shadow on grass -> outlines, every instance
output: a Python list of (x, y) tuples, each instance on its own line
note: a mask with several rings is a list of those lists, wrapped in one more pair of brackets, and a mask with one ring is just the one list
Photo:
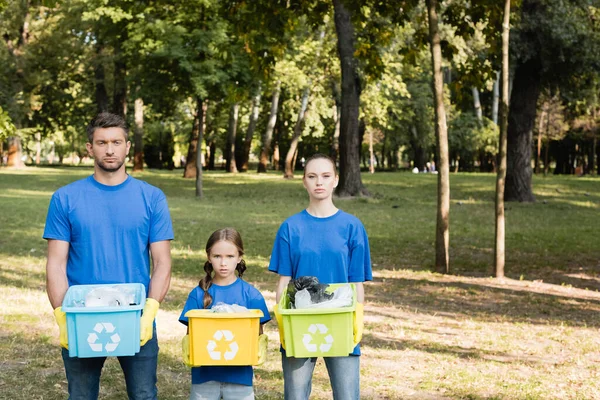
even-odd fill
[(444, 313), (492, 322), (503, 320), (545, 325), (550, 324), (564, 324), (572, 326), (600, 327), (600, 300), (576, 297), (559, 294), (532, 292), (525, 287), (513, 288), (499, 288), (477, 283), (453, 282), (438, 282), (433, 280), (398, 278), (374, 278), (375, 288), (366, 290), (367, 300), (383, 303), (391, 303), (396, 307), (413, 309), (422, 313), (437, 314)]
[[(437, 342), (419, 341), (415, 340), (384, 338), (367, 333), (363, 337), (363, 345), (379, 349), (408, 350), (416, 350), (433, 354), (443, 354), (468, 360), (474, 359), (504, 363), (510, 364), (515, 362), (536, 364), (553, 365), (561, 363), (563, 360), (553, 357), (540, 357), (522, 353), (507, 353), (488, 351), (477, 348), (472, 348), (459, 346), (447, 345)], [(420, 331), (427, 331), (424, 328)]]
[(45, 290), (46, 275), (45, 271), (41, 272), (36, 272), (20, 269), (16, 269), (4, 266), (0, 271), (0, 286), (5, 286), (17, 288), (22, 288), (38, 290)]

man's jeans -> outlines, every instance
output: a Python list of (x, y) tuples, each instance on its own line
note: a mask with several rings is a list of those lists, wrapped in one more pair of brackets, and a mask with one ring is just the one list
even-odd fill
[[(127, 356), (117, 357), (124, 374), (129, 400), (157, 400), (157, 369), (158, 345), (156, 331), (154, 327), (153, 337), (133, 356)], [(68, 384), (69, 400), (98, 400), (100, 376), (106, 357), (88, 358), (69, 357), (69, 351), (63, 348), (62, 353)]]
[[(323, 358), (327, 368), (330, 379), (334, 400), (359, 400), (360, 394), (360, 356), (347, 356), (345, 357), (327, 357)], [(287, 357), (282, 352), (282, 362), (284, 378), (284, 394), (285, 400), (308, 400), (312, 389), (312, 377), (317, 358), (301, 358)]]

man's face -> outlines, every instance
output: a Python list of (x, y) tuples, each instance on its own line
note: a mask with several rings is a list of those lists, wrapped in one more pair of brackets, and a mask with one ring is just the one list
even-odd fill
[(87, 143), (86, 146), (90, 156), (94, 158), (97, 166), (104, 171), (109, 172), (115, 172), (122, 168), (126, 157), (130, 149), (131, 143), (126, 140), (124, 130), (115, 126), (108, 128), (98, 128), (94, 131), (92, 143)]

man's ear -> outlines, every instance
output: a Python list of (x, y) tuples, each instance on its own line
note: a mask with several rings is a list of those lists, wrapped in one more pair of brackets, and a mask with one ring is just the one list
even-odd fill
[(92, 144), (90, 142), (86, 142), (86, 148), (88, 152), (88, 155), (93, 158), (94, 156), (92, 150)]

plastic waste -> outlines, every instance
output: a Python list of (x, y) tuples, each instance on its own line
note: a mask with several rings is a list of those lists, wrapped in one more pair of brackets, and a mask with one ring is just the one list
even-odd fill
[(305, 288), (310, 295), (310, 301), (313, 303), (318, 303), (329, 300), (333, 297), (333, 293), (327, 293), (326, 290), (329, 286), (328, 284), (321, 284), (315, 276), (305, 276), (299, 278), (290, 280), (287, 289), (287, 293), (290, 303), (290, 308), (295, 308), (295, 297), (297, 292)]
[(245, 307), (237, 304), (228, 304), (221, 302), (217, 302), (216, 304), (212, 306), (211, 311), (217, 313), (235, 313), (246, 312), (249, 310)]
[(331, 299), (316, 303), (312, 302), (310, 294), (307, 289), (303, 289), (297, 292), (295, 296), (295, 309), (312, 308), (333, 308), (350, 307), (353, 303), (353, 292), (352, 287), (348, 284), (344, 285), (339, 287), (332, 293), (333, 295)]
[(85, 297), (85, 307), (111, 307), (135, 305), (135, 295), (129, 291), (123, 291), (116, 287), (106, 287), (102, 286), (90, 290)]

